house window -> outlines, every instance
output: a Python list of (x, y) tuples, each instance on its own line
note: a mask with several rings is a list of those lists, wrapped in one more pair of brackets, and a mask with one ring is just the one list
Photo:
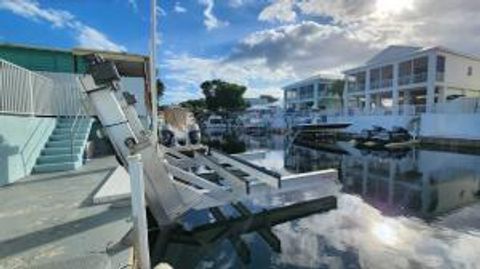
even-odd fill
[(470, 76), (472, 76), (473, 72), (473, 68), (470, 66), (469, 66), (467, 71), (467, 75)]

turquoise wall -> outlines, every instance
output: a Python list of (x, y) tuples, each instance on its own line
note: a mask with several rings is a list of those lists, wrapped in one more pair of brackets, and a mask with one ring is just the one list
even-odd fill
[(11, 183), (30, 174), (32, 169), (35, 164), (36, 160), (56, 125), (56, 118), (50, 118), (25, 117), (15, 116), (6, 116), (0, 115), (0, 186)]

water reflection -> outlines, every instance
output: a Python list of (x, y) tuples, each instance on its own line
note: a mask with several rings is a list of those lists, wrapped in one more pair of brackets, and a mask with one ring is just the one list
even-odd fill
[[(243, 224), (234, 229), (236, 233), (229, 233), (234, 225), (225, 225), (223, 232), (208, 244), (191, 244), (187, 237), (178, 237), (176, 241), (170, 238), (162, 258), (178, 268), (480, 268), (480, 258), (478, 254), (480, 243), (480, 155), (422, 149), (391, 152), (385, 151), (370, 152), (357, 150), (345, 142), (321, 145), (316, 149), (294, 145), (284, 149), (283, 136), (239, 137), (244, 142), (247, 149), (269, 149), (265, 158), (254, 162), (282, 173), (299, 173), (334, 167), (339, 169), (343, 192), (337, 195), (337, 209), (325, 213), (299, 217), (291, 212), (281, 212), (286, 221), (273, 225), (268, 220), (254, 230), (247, 229), (255, 222), (254, 218), (245, 218)], [(209, 210), (190, 214), (184, 221), (184, 226), (171, 235), (187, 234), (197, 240), (206, 237), (198, 235), (198, 231), (207, 231), (215, 221), (225, 224), (232, 220), (243, 217), (241, 213), (230, 205), (220, 208), (226, 219)], [(278, 208), (288, 205), (287, 201), (302, 200), (306, 201), (322, 197), (321, 189), (311, 189), (288, 195), (293, 197), (265, 197), (263, 201), (247, 201), (243, 203), (255, 214), (269, 211), (268, 202)], [(271, 244), (257, 231), (264, 229), (271, 236)], [(279, 243), (281, 247), (275, 247), (275, 242)]]
[(361, 195), (364, 200), (381, 210), (386, 214), (395, 215), (413, 215), (428, 219), (447, 213), (455, 209), (478, 201), (480, 197), (480, 156), (420, 149), (413, 149), (402, 153), (401, 157), (398, 152), (375, 154), (366, 154), (355, 149), (345, 142), (339, 142), (336, 146), (344, 151), (344, 154), (310, 149), (305, 147), (293, 145), (288, 154), (285, 155), (285, 166), (290, 170), (296, 172), (303, 172), (312, 171), (329, 167), (339, 168), (344, 192)]

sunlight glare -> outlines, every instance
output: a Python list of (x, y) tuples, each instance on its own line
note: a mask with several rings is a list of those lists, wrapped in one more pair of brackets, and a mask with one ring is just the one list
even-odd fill
[(377, 0), (376, 3), (376, 8), (377, 12), (384, 14), (396, 14), (408, 9), (410, 10), (413, 9), (413, 0)]
[(384, 222), (380, 222), (382, 223), (376, 223), (373, 227), (372, 231), (375, 236), (376, 236), (378, 240), (385, 244), (389, 245), (393, 245), (397, 243), (398, 241), (398, 236), (397, 232), (391, 224)]

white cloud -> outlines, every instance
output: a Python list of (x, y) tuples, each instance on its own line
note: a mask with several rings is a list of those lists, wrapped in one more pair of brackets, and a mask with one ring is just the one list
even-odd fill
[(15, 1), (7, 0), (0, 0), (0, 9), (5, 9), (10, 11), (15, 14), (32, 20), (39, 21), (46, 21), (52, 24), (53, 27), (63, 28), (69, 25), (74, 18), (72, 14), (66, 11), (52, 9), (46, 8), (47, 9), (42, 9), (37, 1), (31, 0), (19, 0)]
[(84, 26), (79, 29), (79, 35), (76, 37), (80, 47), (91, 48), (110, 51), (126, 51), (127, 49), (123, 46), (116, 44), (111, 41), (102, 33), (95, 29), (88, 26)]
[(213, 79), (222, 79), (230, 82), (237, 83), (247, 86), (248, 90), (246, 96), (257, 96), (266, 92), (278, 97), (283, 96), (280, 88), (288, 79), (292, 79), (293, 73), (288, 68), (275, 70), (268, 69), (263, 60), (259, 59), (242, 61), (231, 63), (227, 62), (223, 59), (201, 58), (184, 54), (182, 55), (170, 55), (164, 62), (162, 68), (169, 70), (168, 74), (165, 78), (170, 81), (174, 81), (182, 88), (197, 89), (196, 95), (201, 97), (199, 86), (203, 81)]
[(125, 47), (117, 44), (112, 41), (104, 34), (98, 30), (83, 23), (75, 18), (75, 16), (67, 11), (56, 9), (46, 8), (42, 8), (38, 2), (34, 0), (18, 0), (14, 1), (8, 0), (0, 0), (0, 9), (8, 10), (17, 15), (35, 21), (42, 21), (50, 23), (55, 28), (65, 28), (73, 30), (75, 33), (75, 37), (79, 45), (83, 47), (88, 48), (117, 51), (126, 51)]
[(203, 11), (204, 17), (204, 24), (207, 29), (207, 30), (211, 30), (217, 28), (228, 25), (228, 22), (225, 22), (220, 20), (213, 14), (213, 10), (214, 6), (215, 5), (214, 0), (199, 0), (199, 3), (205, 6), (204, 13)]
[(274, 6), (279, 10), (285, 11), (262, 18), (269, 21), (292, 21), (292, 17), (303, 15), (317, 17), (348, 32), (350, 39), (368, 43), (378, 48), (382, 48), (391, 44), (436, 45), (443, 45), (470, 52), (475, 52), (480, 45), (480, 21), (475, 19), (480, 11), (480, 2), (467, 0), (451, 1), (421, 0), (339, 0), (324, 0), (320, 1), (310, 0), (280, 0), (266, 7), (261, 14), (266, 12)]
[(228, 4), (232, 7), (236, 8), (252, 3), (256, 1), (257, 0), (229, 0)]
[(128, 0), (128, 3), (132, 8), (135, 13), (139, 12), (138, 11), (138, 5), (136, 1), (137, 0)]
[(187, 9), (185, 7), (181, 6), (180, 2), (176, 2), (174, 7), (174, 11), (177, 13), (186, 13), (187, 11)]
[[(274, 22), (293, 22), (285, 25), (251, 33), (238, 43), (230, 53), (219, 58), (197, 57), (190, 55), (169, 55), (165, 67), (173, 74), (170, 78), (182, 85), (196, 88), (204, 80), (218, 78), (237, 82), (248, 86), (249, 90), (246, 95), (251, 96), (264, 92), (276, 92), (276, 97), (281, 95), (280, 87), (295, 80), (319, 73), (331, 73), (338, 74), (342, 71), (362, 63), (387, 46), (397, 44), (426, 46), (435, 45), (443, 45), (457, 50), (475, 54), (480, 53), (480, 21), (476, 19), (480, 11), (480, 1), (459, 0), (455, 2), (428, 0), (324, 0), (320, 1), (310, 0), (275, 1), (265, 9), (275, 5), (279, 12), (263, 11), (262, 19)], [(299, 21), (299, 18), (309, 16), (310, 21)]]
[(167, 15), (166, 11), (162, 8), (163, 7), (157, 6), (155, 10), (156, 11), (156, 15), (160, 17), (167, 16)]
[(277, 0), (270, 5), (265, 8), (259, 15), (259, 20), (264, 21), (270, 21), (287, 22), (287, 23), (295, 21), (297, 16), (295, 11), (293, 10), (294, 4), (294, 0)]

